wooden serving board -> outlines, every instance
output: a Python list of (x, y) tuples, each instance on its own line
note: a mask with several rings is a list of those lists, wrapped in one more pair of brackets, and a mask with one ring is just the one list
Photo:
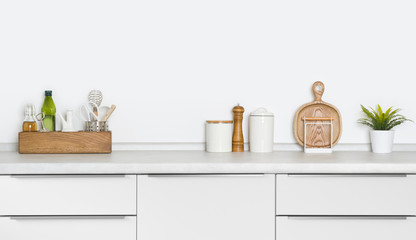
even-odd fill
[(111, 132), (19, 132), (19, 153), (26, 154), (52, 154), (59, 153), (57, 154), (72, 153), (112, 153), (112, 141)]
[[(329, 123), (328, 119), (333, 119), (333, 132), (332, 145), (334, 146), (340, 139), (342, 131), (342, 119), (339, 110), (334, 106), (326, 102), (322, 101), (322, 97), (325, 88), (323, 82), (318, 81), (313, 84), (312, 89), (314, 96), (314, 101), (303, 105), (296, 111), (294, 122), (294, 132), (297, 142), (303, 147), (306, 141), (306, 148), (331, 148), (331, 126), (323, 123)], [(304, 135), (304, 118), (309, 119), (315, 119), (313, 122), (317, 124), (307, 126), (307, 138), (305, 142)], [(312, 121), (308, 121), (309, 124)]]

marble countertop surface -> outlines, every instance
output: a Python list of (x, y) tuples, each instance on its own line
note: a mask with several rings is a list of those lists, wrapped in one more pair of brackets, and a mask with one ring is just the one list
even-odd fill
[(336, 152), (329, 154), (307, 154), (295, 151), (264, 153), (209, 153), (202, 151), (116, 151), (110, 154), (20, 154), (16, 152), (0, 152), (0, 174), (183, 174), (206, 173), (220, 174), (231, 173), (412, 173), (416, 173), (416, 152), (394, 152), (390, 154), (377, 154), (369, 152)]

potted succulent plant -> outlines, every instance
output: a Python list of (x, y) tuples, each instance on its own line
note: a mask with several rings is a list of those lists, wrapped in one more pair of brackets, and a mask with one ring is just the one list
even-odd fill
[(376, 153), (391, 153), (393, 144), (394, 137), (394, 133), (393, 128), (407, 121), (413, 121), (398, 113), (401, 109), (394, 109), (391, 107), (384, 112), (380, 106), (381, 105), (377, 105), (377, 111), (370, 107), (370, 110), (361, 105), (362, 110), (365, 115), (365, 117), (359, 119), (358, 122), (365, 125), (369, 126), (372, 130), (370, 130), (370, 137), (371, 141), (372, 151)]

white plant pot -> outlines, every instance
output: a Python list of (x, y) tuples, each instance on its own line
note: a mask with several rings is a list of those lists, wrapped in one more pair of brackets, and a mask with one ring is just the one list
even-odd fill
[(372, 150), (375, 153), (390, 153), (392, 152), (394, 137), (394, 131), (392, 130), (370, 130), (370, 135)]

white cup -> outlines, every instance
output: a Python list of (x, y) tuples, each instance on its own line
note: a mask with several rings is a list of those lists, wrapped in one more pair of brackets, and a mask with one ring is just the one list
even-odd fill
[(232, 141), (233, 129), (233, 125), (232, 121), (207, 121), (205, 125), (206, 137), (206, 152), (232, 152)]

